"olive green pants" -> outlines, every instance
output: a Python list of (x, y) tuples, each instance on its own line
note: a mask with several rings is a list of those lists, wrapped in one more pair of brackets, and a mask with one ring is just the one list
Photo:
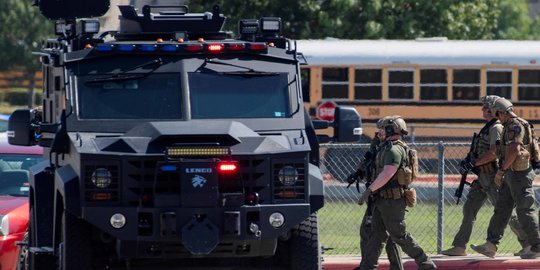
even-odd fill
[(499, 197), (495, 206), (494, 213), (489, 223), (487, 240), (497, 245), (503, 237), (504, 231), (510, 219), (514, 206), (520, 224), (524, 232), (526, 232), (526, 239), (531, 246), (531, 250), (536, 251), (540, 251), (540, 236), (538, 223), (534, 208), (535, 200), (532, 185), (535, 175), (533, 169), (529, 169), (524, 171), (516, 172), (509, 170), (505, 173), (502, 186), (499, 191)]
[[(374, 231), (372, 221), (372, 216), (370, 216), (366, 213), (363, 218), (362, 222), (360, 226), (360, 242), (361, 256), (362, 258), (366, 256), (366, 252), (368, 249), (369, 236), (370, 237)], [(400, 248), (388, 237), (385, 248), (388, 258), (390, 265), (389, 270), (404, 270), (403, 266), (400, 252)], [(374, 204), (370, 199), (367, 204)]]
[(378, 264), (378, 260), (382, 251), (383, 247), (389, 236), (409, 256), (414, 259), (419, 269), (435, 269), (435, 265), (418, 244), (406, 230), (405, 217), (405, 199), (403, 198), (397, 200), (391, 199), (384, 199), (380, 197), (375, 200), (375, 204), (372, 221), (372, 228), (373, 232), (370, 236), (365, 255), (362, 259), (359, 270), (369, 270), (376, 269)]
[[(497, 201), (499, 195), (494, 180), (495, 173), (491, 174), (486, 174), (480, 173), (477, 180), (473, 184), (469, 190), (466, 201), (463, 206), (463, 218), (459, 230), (455, 236), (453, 242), (453, 246), (466, 248), (467, 243), (469, 242), (473, 227), (476, 220), (477, 214), (488, 198), (494, 206)], [(516, 214), (512, 212), (509, 223), (511, 229), (516, 235), (518, 240), (522, 247), (522, 248), (528, 245), (526, 238), (526, 234), (521, 227)]]

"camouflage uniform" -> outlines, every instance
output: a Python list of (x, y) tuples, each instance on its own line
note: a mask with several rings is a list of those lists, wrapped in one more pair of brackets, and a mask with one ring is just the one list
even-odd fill
[[(527, 121), (517, 117), (509, 119), (504, 125), (504, 129), (502, 139), (502, 147), (506, 147), (513, 142), (520, 143), (520, 150), (517, 157), (510, 168), (505, 172), (502, 185), (499, 191), (499, 198), (495, 206), (495, 211), (489, 223), (487, 241), (497, 245), (503, 237), (504, 230), (510, 219), (514, 206), (516, 209), (517, 217), (523, 229), (526, 233), (526, 239), (531, 246), (531, 251), (536, 252), (540, 252), (540, 237), (537, 219), (535, 215), (534, 205), (535, 201), (532, 185), (535, 175), (535, 173), (530, 163), (530, 127)], [(498, 151), (503, 159), (505, 151)]]
[[(373, 213), (372, 228), (374, 231), (370, 237), (366, 253), (361, 262), (360, 269), (376, 269), (378, 264), (378, 259), (381, 253), (384, 244), (390, 236), (393, 241), (400, 246), (405, 253), (415, 260), (420, 269), (436, 269), (435, 265), (418, 244), (406, 230), (405, 217), (406, 202), (403, 196), (403, 188), (399, 185), (395, 176), (381, 188), (373, 193), (375, 207)], [(383, 170), (384, 165), (394, 165), (398, 167), (402, 165), (406, 152), (403, 146), (397, 144), (397, 141), (385, 142), (377, 155), (376, 163), (377, 169), (377, 175)]]
[[(478, 212), (484, 203), (488, 198), (492, 204), (496, 204), (498, 197), (498, 189), (494, 183), (494, 179), (497, 168), (496, 160), (492, 162), (478, 166), (478, 178), (472, 184), (468, 194), (467, 199), (463, 207), (463, 218), (459, 230), (455, 236), (452, 245), (455, 247), (460, 247), (464, 249), (470, 238), (473, 226)], [(495, 145), (497, 141), (500, 141), (503, 127), (500, 121), (496, 120), (486, 130), (487, 132), (480, 132), (476, 141), (476, 146), (474, 152), (475, 156), (480, 156), (488, 151), (491, 145)], [(510, 226), (512, 231), (516, 233), (518, 240), (523, 248), (527, 247), (526, 235), (519, 223), (516, 216), (513, 212), (510, 218)], [(441, 253), (450, 256), (451, 249)]]

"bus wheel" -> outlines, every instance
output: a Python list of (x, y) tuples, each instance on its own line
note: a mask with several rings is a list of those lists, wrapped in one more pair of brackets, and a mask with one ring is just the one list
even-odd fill
[(309, 218), (300, 223), (296, 229), (292, 230), (292, 233), (290, 241), (290, 269), (294, 270), (313, 269), (322, 269), (322, 262), (321, 247), (319, 241), (317, 215), (313, 213)]
[(93, 269), (93, 257), (92, 234), (92, 230), (90, 225), (74, 216), (64, 211), (62, 217), (61, 240), (59, 247), (59, 270), (71, 270), (75, 269), (80, 270), (89, 270)]

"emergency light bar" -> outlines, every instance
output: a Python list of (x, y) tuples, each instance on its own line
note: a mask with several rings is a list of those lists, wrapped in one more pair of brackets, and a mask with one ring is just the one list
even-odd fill
[(179, 147), (173, 146), (167, 148), (165, 153), (168, 158), (192, 157), (204, 157), (221, 156), (225, 156), (230, 155), (230, 149), (227, 147), (187, 147)]

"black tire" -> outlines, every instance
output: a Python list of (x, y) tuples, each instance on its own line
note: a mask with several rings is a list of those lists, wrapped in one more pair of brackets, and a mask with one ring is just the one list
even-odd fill
[(300, 223), (297, 228), (292, 231), (290, 242), (290, 270), (318, 270), (322, 269), (322, 254), (318, 234), (319, 234), (317, 218), (317, 214), (312, 214), (309, 218)]
[(93, 260), (92, 231), (91, 226), (78, 218), (64, 211), (62, 218), (61, 241), (59, 248), (59, 270), (93, 270)]
[(20, 247), (18, 255), (18, 258), (16, 270), (27, 270), (29, 269), (29, 265), (28, 248), (30, 244), (29, 233), (30, 232), (26, 232), (24, 236), (23, 241), (27, 244)]

